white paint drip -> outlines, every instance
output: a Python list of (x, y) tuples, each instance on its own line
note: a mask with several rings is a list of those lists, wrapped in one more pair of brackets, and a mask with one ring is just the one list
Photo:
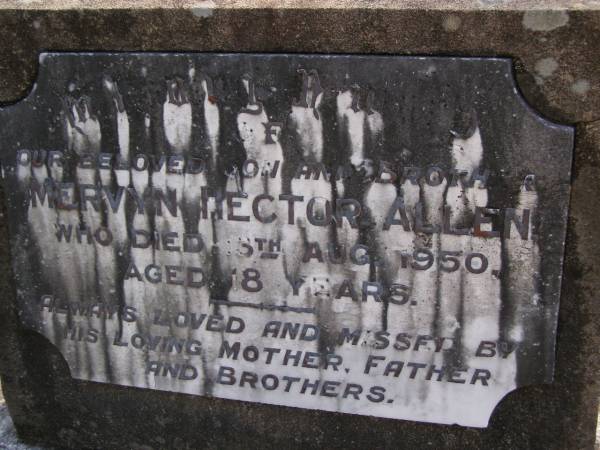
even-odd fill
[[(434, 322), (438, 288), (438, 272), (436, 264), (427, 270), (415, 270), (413, 279), (412, 298), (416, 303), (410, 310), (416, 333), (432, 334)], [(422, 205), (424, 212), (423, 216), (428, 224), (434, 226), (442, 223), (443, 196), (447, 181), (445, 180), (435, 187), (424, 183), (421, 187), (421, 193)], [(415, 249), (423, 248), (431, 251), (434, 255), (439, 253), (440, 236), (439, 231), (428, 236), (415, 235)]]
[(213, 167), (216, 167), (218, 152), (220, 128), (220, 114), (216, 98), (210, 95), (211, 91), (208, 85), (209, 80), (205, 77), (201, 84), (205, 94), (203, 102), (205, 127), (205, 130), (207, 134), (211, 151)]
[[(465, 272), (464, 265), (459, 262), (459, 270), (449, 271), (440, 271), (440, 320), (439, 327), (441, 335), (451, 337), (461, 328), (459, 317), (462, 299), (462, 280)], [(450, 225), (454, 229), (463, 228), (468, 211), (466, 193), (461, 181), (454, 186), (448, 186), (446, 195), (445, 204), (450, 207), (451, 215)], [(442, 234), (440, 238), (440, 250), (446, 252), (459, 252), (459, 255), (452, 256), (459, 261), (464, 256), (466, 249), (468, 237), (463, 235), (456, 235)], [(450, 263), (446, 265), (450, 267), (454, 264)]]
[(507, 255), (509, 281), (512, 288), (510, 300), (513, 307), (513, 312), (508, 329), (508, 336), (516, 342), (524, 341), (529, 331), (525, 327), (530, 317), (534, 316), (539, 306), (537, 300), (539, 296), (540, 268), (541, 259), (539, 247), (537, 241), (533, 236), (533, 224), (536, 217), (538, 201), (538, 195), (535, 189), (533, 177), (528, 176), (522, 185), (519, 193), (517, 210), (522, 215), (524, 210), (530, 210), (529, 224), (526, 230), (529, 236), (528, 240), (523, 239), (515, 223), (511, 223), (511, 236), (506, 240), (505, 247)]
[(453, 139), (452, 148), (452, 157), (453, 163), (456, 169), (467, 171), (467, 177), (471, 176), (475, 170), (479, 167), (483, 154), (483, 149), (479, 127), (476, 127), (472, 135), (466, 138), (456, 137)]
[[(322, 92), (316, 96), (314, 108), (310, 107), (310, 101), (308, 107), (299, 106), (293, 105), (291, 114), (289, 118), (296, 132), (304, 158), (309, 160), (322, 161), (323, 155), (323, 125), (321, 119), (320, 108), (323, 97)], [(307, 97), (312, 101), (314, 93), (310, 88)], [(315, 110), (317, 111), (319, 118), (315, 117)]]
[(192, 122), (192, 116), (191, 105), (188, 100), (187, 95), (182, 85), (182, 82), (173, 80), (168, 82), (166, 99), (163, 105), (163, 121), (166, 138), (174, 153), (180, 154), (189, 148), (191, 138)]
[(350, 151), (350, 162), (355, 166), (360, 166), (364, 159), (364, 136), (366, 115), (364, 111), (360, 109), (353, 109), (353, 102), (359, 101), (353, 97), (358, 94), (353, 95), (351, 91), (345, 91), (338, 94), (336, 101), (337, 105), (337, 110), (338, 122), (344, 131), (348, 138)]

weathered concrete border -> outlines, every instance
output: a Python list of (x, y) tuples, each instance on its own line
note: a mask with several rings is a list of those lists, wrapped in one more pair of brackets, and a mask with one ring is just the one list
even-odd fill
[(485, 56), (506, 56), (514, 59), (518, 84), (532, 106), (553, 120), (577, 125), (577, 132), (572, 197), (559, 325), (556, 382), (552, 385), (531, 387), (512, 394), (498, 407), (489, 429), (481, 430), (393, 421), (194, 397), (72, 381), (60, 357), (38, 337), (19, 328), (14, 307), (14, 286), (9, 275), (7, 234), (4, 221), (0, 224), (1, 292), (5, 293), (0, 305), (0, 371), (6, 398), (20, 436), (35, 442), (43, 438), (55, 445), (76, 447), (89, 446), (142, 448), (173, 447), (245, 448), (249, 447), (360, 448), (593, 448), (598, 391), (598, 345), (600, 341), (600, 306), (595, 295), (600, 283), (600, 72), (599, 68), (600, 3), (588, 1), (565, 10), (566, 1), (546, 2), (542, 11), (531, 2), (500, 2), (492, 9), (487, 1), (458, 2), (449, 10), (433, 6), (433, 1), (409, 2), (408, 6), (360, 1), (287, 3), (285, 8), (274, 10), (272, 1), (234, 2), (159, 2), (153, 1), (135, 2), (135, 6), (104, 2), (108, 9), (93, 9), (97, 1), (83, 2), (42, 2), (9, 0), (0, 4), (0, 101), (14, 101), (23, 96), (34, 79), (38, 53), (43, 50), (140, 50), (365, 53)]

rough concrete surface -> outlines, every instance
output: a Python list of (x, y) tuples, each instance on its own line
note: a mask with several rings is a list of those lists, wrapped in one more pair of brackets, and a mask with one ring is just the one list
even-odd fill
[(0, 222), (0, 293), (0, 372), (7, 402), (19, 435), (28, 442), (75, 448), (368, 448), (586, 449), (594, 446), (598, 391), (598, 347), (600, 343), (600, 303), (596, 300), (600, 279), (600, 75), (599, 62), (600, 11), (597, 2), (481, 2), (458, 2), (446, 10), (433, 5), (439, 2), (411, 2), (407, 7), (395, 2), (328, 2), (320, 5), (305, 2), (273, 10), (273, 2), (180, 2), (136, 2), (123, 9), (94, 9), (95, 2), (60, 2), (3, 1), (0, 16), (0, 101), (14, 102), (25, 94), (35, 78), (38, 53), (43, 50), (294, 52), (494, 56), (513, 57), (517, 79), (523, 95), (536, 110), (555, 121), (576, 125), (576, 147), (558, 334), (555, 383), (514, 391), (498, 407), (488, 428), (482, 430), (335, 414), (72, 381), (63, 360), (47, 342), (19, 326), (14, 306), (14, 285), (11, 280), (6, 224)]
[(13, 9), (26, 9), (37, 10), (41, 9), (64, 10), (81, 8), (90, 9), (130, 9), (174, 8), (181, 9), (199, 7), (207, 7), (213, 9), (255, 9), (266, 8), (289, 9), (356, 9), (360, 8), (369, 9), (387, 9), (391, 10), (402, 9), (453, 10), (528, 10), (585, 9), (595, 7), (600, 3), (596, 0), (583, 0), (579, 1), (565, 0), (546, 0), (542, 3), (534, 0), (508, 0), (498, 1), (462, 0), (441, 2), (434, 0), (411, 0), (403, 2), (400, 6), (396, 0), (266, 0), (171, 0), (164, 1), (152, 0), (1, 0), (0, 8)]
[(0, 449), (11, 450), (50, 450), (50, 449), (37, 446), (31, 446), (21, 441), (18, 437), (11, 418), (9, 414), (7, 406), (3, 403), (0, 406)]

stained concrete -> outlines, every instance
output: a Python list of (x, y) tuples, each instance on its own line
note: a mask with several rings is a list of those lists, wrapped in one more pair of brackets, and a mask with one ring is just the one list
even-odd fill
[[(499, 405), (487, 429), (481, 430), (380, 419), (204, 398), (72, 381), (62, 358), (42, 338), (19, 327), (14, 306), (14, 287), (8, 267), (9, 256), (5, 223), (0, 223), (0, 290), (4, 297), (0, 305), (0, 371), (7, 401), (19, 435), (29, 442), (76, 448), (422, 448), (508, 448), (578, 449), (593, 448), (597, 408), (600, 331), (600, 303), (596, 300), (600, 281), (600, 76), (599, 63), (600, 12), (597, 2), (580, 2), (565, 10), (566, 2), (546, 2), (544, 7), (531, 2), (460, 2), (447, 9), (433, 6), (433, 2), (410, 2), (406, 7), (387, 0), (381, 4), (366, 1), (304, 2), (273, 10), (273, 2), (164, 2), (108, 3), (107, 9), (94, 9), (94, 2), (3, 2), (0, 18), (0, 101), (11, 102), (25, 95), (35, 77), (38, 53), (43, 50), (132, 50), (358, 53), (485, 56), (512, 57), (521, 93), (534, 108), (551, 119), (576, 126), (577, 135), (559, 327), (555, 383), (514, 391)], [(536, 68), (549, 57), (557, 63), (541, 77)]]

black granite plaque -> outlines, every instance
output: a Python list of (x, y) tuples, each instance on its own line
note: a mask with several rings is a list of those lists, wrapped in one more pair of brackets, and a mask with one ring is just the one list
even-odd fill
[(38, 80), (25, 100), (0, 110), (0, 144), (21, 320), (59, 348), (75, 378), (136, 387), (357, 414), (484, 427), (501, 397), (520, 386), (551, 381), (568, 201), (573, 129), (550, 123), (531, 110), (518, 93), (509, 59), (366, 56), (214, 54), (41, 54)]

